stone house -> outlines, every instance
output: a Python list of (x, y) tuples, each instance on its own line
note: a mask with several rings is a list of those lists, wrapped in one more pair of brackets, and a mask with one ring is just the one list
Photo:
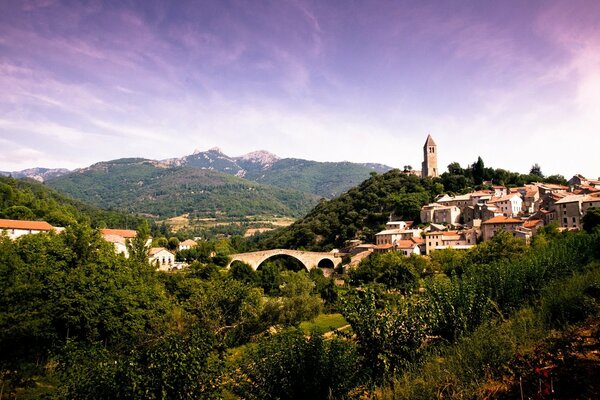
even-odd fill
[(522, 214), (523, 202), (519, 193), (512, 193), (499, 198), (491, 199), (493, 200), (488, 201), (487, 205), (493, 205), (500, 209), (504, 216), (509, 217), (514, 217)]
[(484, 241), (490, 240), (498, 231), (502, 230), (513, 233), (517, 228), (522, 227), (523, 223), (520, 219), (517, 219), (504, 216), (497, 216), (486, 221), (482, 222), (481, 228), (482, 232), (482, 237)]
[(168, 271), (172, 269), (175, 263), (175, 255), (166, 249), (162, 247), (154, 247), (149, 250), (149, 263), (154, 266), (159, 270), (164, 271)]
[(462, 249), (462, 250), (470, 248), (477, 244), (477, 232), (474, 230), (464, 230), (462, 231), (443, 231), (429, 232), (425, 234), (425, 252), (427, 256), (436, 250), (451, 248), (456, 249)]

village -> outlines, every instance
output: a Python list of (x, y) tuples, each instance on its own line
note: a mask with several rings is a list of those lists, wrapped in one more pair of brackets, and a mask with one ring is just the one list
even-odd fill
[[(545, 183), (533, 183), (513, 188), (497, 185), (490, 181), (484, 181), (482, 186), (487, 188), (460, 195), (441, 194), (433, 203), (424, 205), (420, 212), (420, 224), (416, 225), (413, 221), (391, 221), (386, 224), (386, 229), (375, 234), (375, 244), (362, 244), (356, 241), (350, 252), (362, 260), (370, 252), (400, 251), (405, 255), (428, 255), (437, 250), (446, 249), (467, 250), (481, 242), (491, 240), (500, 229), (509, 232), (529, 244), (538, 229), (551, 223), (555, 223), (559, 230), (582, 230), (582, 218), (590, 207), (600, 207), (600, 180), (588, 179), (580, 175), (575, 175), (568, 182), (568, 186)], [(429, 134), (423, 148), (423, 157), (422, 170), (405, 172), (423, 177), (438, 177), (437, 145)]]

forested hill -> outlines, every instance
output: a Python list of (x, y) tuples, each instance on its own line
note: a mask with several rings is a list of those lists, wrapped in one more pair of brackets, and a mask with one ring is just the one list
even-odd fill
[(117, 211), (102, 210), (70, 198), (51, 189), (40, 183), (30, 179), (23, 180), (0, 176), (0, 218), (24, 220), (44, 220), (55, 226), (66, 226), (83, 219), (88, 220), (95, 227), (105, 226), (118, 228), (127, 227), (137, 227), (142, 220), (142, 218)]
[(333, 198), (368, 179), (371, 172), (383, 173), (393, 168), (388, 166), (374, 163), (369, 164), (346, 162), (321, 162), (295, 158), (281, 158), (271, 153), (264, 151), (258, 151), (237, 157), (230, 157), (216, 147), (207, 151), (199, 152), (178, 159), (164, 160), (170, 165), (181, 165), (217, 171), (285, 189), (298, 190), (326, 198)]
[(444, 188), (442, 184), (429, 178), (423, 179), (413, 175), (407, 175), (398, 170), (392, 170), (383, 174), (375, 174), (358, 186), (330, 201), (323, 200), (304, 218), (284, 229), (276, 231), (262, 239), (261, 246), (269, 248), (303, 248), (311, 250), (326, 250), (343, 246), (345, 241), (357, 238), (372, 241), (375, 233), (382, 229), (392, 213), (399, 219), (412, 220), (418, 217), (421, 205), (431, 201), (435, 195), (442, 193)]
[(253, 215), (278, 215), (300, 217), (310, 210), (318, 201), (318, 196), (294, 190), (288, 190), (265, 185), (211, 170), (184, 166), (168, 166), (160, 162), (143, 159), (121, 159), (112, 161), (98, 163), (88, 168), (48, 181), (47, 184), (59, 191), (98, 207), (118, 209), (160, 217), (170, 217), (187, 213), (193, 216), (206, 217), (221, 215), (233, 217)]

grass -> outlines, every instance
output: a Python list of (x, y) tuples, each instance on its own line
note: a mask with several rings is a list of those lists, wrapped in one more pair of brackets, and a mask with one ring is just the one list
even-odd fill
[(316, 317), (313, 321), (305, 321), (300, 324), (300, 328), (307, 334), (309, 334), (314, 331), (325, 332), (331, 331), (347, 325), (348, 323), (340, 313), (336, 313), (334, 314), (321, 314)]

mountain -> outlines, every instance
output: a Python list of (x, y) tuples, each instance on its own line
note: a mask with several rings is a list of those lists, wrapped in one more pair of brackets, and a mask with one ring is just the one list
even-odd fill
[[(97, 163), (91, 166), (48, 181), (47, 185), (59, 191), (98, 207), (125, 210), (132, 212), (149, 214), (163, 218), (189, 213), (193, 216), (204, 217), (222, 215), (235, 217), (253, 215), (278, 215), (298, 217), (309, 211), (318, 202), (318, 196), (298, 191), (278, 188), (250, 181), (234, 176), (234, 169), (228, 169), (232, 174), (226, 174), (213, 169), (191, 166), (187, 163), (178, 163), (171, 160), (158, 161), (138, 158), (129, 158)], [(210, 151), (212, 158), (212, 164), (220, 169), (233, 168), (232, 164), (228, 158), (215, 151)], [(197, 159), (207, 159), (201, 156)]]
[(5, 176), (10, 176), (14, 178), (30, 178), (38, 181), (43, 182), (50, 179), (64, 175), (70, 172), (70, 170), (62, 168), (55, 169), (41, 168), (32, 168), (24, 170), (8, 172), (4, 171), (0, 171), (0, 175)]
[(219, 148), (213, 148), (203, 152), (197, 151), (191, 155), (175, 159), (163, 160), (166, 164), (174, 166), (186, 166), (217, 171), (282, 188), (298, 190), (327, 198), (332, 198), (357, 185), (369, 177), (371, 172), (385, 173), (393, 168), (380, 164), (365, 164), (346, 162), (321, 162), (292, 158), (286, 158), (282, 159), (273, 154), (266, 151), (257, 151), (238, 157), (232, 157), (225, 155)]

